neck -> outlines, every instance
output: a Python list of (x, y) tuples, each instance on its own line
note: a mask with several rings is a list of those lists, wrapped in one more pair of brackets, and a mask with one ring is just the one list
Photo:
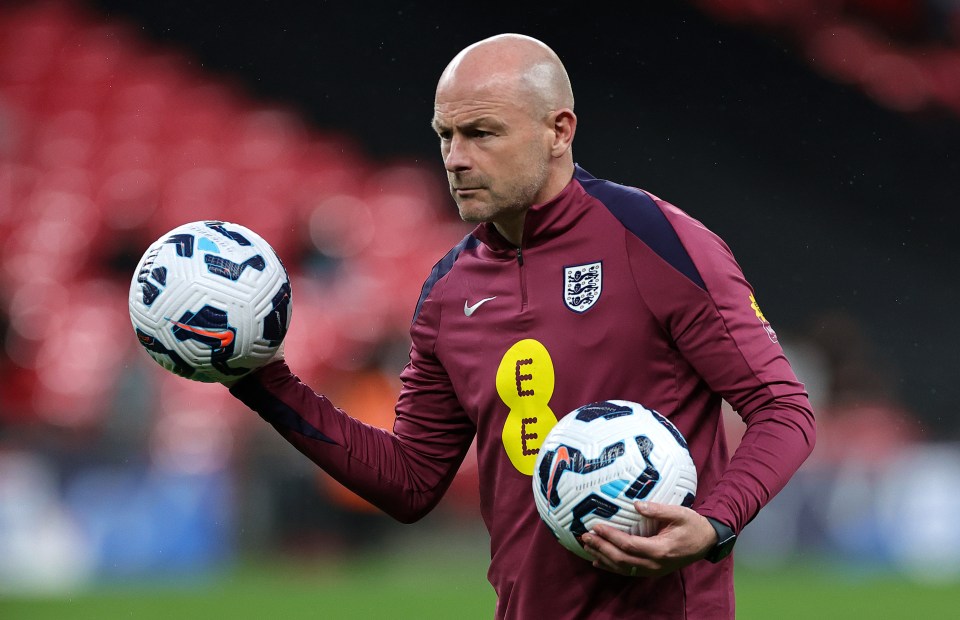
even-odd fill
[[(522, 243), (524, 224), (527, 212), (532, 205), (525, 208), (506, 214), (492, 223), (500, 234), (509, 242), (516, 247), (520, 247)], [(574, 167), (571, 159), (568, 166), (564, 166), (557, 174), (553, 174), (537, 195), (533, 204), (543, 204), (551, 200), (561, 193), (571, 180), (574, 172)]]
[(522, 242), (523, 230), (525, 218), (529, 207), (510, 214), (492, 222), (497, 231), (510, 243), (516, 247), (520, 247)]

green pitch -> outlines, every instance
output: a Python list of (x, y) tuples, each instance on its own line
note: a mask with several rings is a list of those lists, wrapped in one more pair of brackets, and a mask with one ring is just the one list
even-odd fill
[[(5, 620), (84, 619), (109, 620), (113, 618), (207, 620), (211, 618), (248, 619), (273, 617), (288, 619), (365, 619), (382, 617), (423, 620), (490, 620), (496, 600), (485, 579), (486, 559), (481, 551), (445, 553), (435, 551), (397, 555), (368, 555), (350, 560), (298, 562), (276, 559), (242, 563), (217, 575), (186, 583), (148, 583), (118, 586), (98, 586), (88, 591), (57, 597), (0, 597), (0, 617)], [(956, 618), (960, 602), (960, 584), (918, 585), (891, 575), (857, 575), (839, 569), (806, 567), (769, 571), (737, 570), (738, 620), (843, 619), (868, 618), (872, 620), (914, 618), (928, 620)]]

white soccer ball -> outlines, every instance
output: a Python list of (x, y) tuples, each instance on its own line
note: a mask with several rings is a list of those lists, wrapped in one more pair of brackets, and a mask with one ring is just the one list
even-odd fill
[(630, 401), (612, 400), (585, 405), (562, 417), (548, 434), (538, 454), (532, 482), (535, 501), (540, 516), (564, 547), (587, 560), (593, 559), (583, 548), (579, 539), (597, 523), (605, 523), (635, 535), (648, 536), (656, 533), (657, 524), (637, 513), (633, 502), (640, 500), (687, 506), (692, 505), (697, 489), (697, 472), (683, 436), (671, 422), (657, 412)]
[(291, 288), (286, 270), (270, 245), (254, 232), (240, 225), (219, 221), (198, 221), (182, 225), (162, 236), (146, 250), (133, 276), (128, 299), (131, 321), (141, 345), (164, 368), (188, 379), (205, 382), (217, 382), (238, 378), (267, 363), (279, 347), (288, 329), (292, 315)]

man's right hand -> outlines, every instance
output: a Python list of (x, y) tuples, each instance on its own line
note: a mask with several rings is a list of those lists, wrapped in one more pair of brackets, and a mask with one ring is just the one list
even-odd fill
[(257, 372), (262, 368), (271, 363), (284, 360), (284, 352), (285, 342), (281, 342), (281, 343), (271, 358), (265, 363), (259, 367), (241, 376), (227, 379), (221, 381), (221, 384), (225, 386), (229, 389)]

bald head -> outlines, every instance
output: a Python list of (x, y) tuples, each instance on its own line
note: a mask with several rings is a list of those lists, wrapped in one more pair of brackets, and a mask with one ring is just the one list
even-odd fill
[(462, 50), (448, 65), (441, 76), (437, 90), (437, 99), (450, 97), (457, 98), (467, 95), (470, 90), (501, 93), (524, 105), (534, 117), (541, 117), (552, 111), (566, 108), (573, 109), (574, 99), (568, 75), (561, 61), (555, 52), (539, 40), (523, 35), (510, 33), (498, 35), (479, 41)]
[(544, 203), (560, 193), (569, 183), (573, 175), (572, 143), (576, 127), (571, 85), (561, 61), (551, 49), (536, 39), (516, 34), (505, 34), (482, 40), (461, 51), (447, 66), (438, 82), (431, 125), (438, 137), (451, 191), (464, 221), (492, 223), (506, 240), (519, 245), (526, 213), (532, 205)]

